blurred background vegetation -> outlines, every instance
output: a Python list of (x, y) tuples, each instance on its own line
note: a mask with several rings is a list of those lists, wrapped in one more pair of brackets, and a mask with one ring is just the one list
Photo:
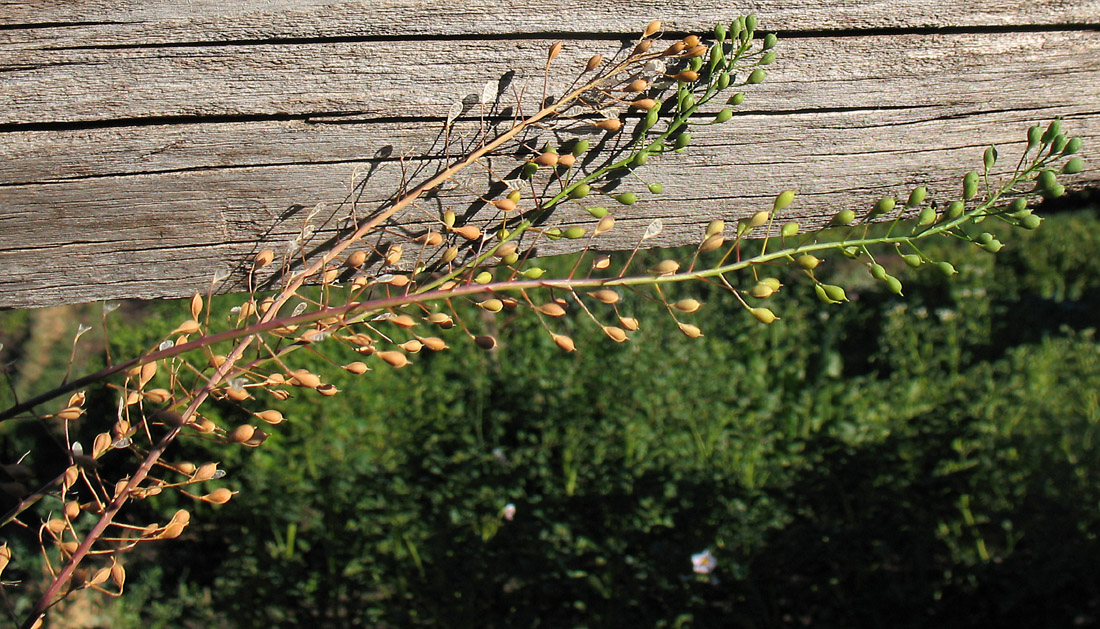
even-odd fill
[[(165, 494), (129, 511), (133, 523), (165, 522), (178, 504), (196, 512), (182, 539), (143, 545), (127, 556), (127, 595), (70, 602), (56, 626), (153, 627), (622, 627), (886, 627), (1091, 626), (1100, 620), (1100, 445), (1100, 347), (1095, 336), (1100, 304), (1100, 223), (1094, 199), (1078, 197), (1076, 207), (1062, 205), (1036, 232), (996, 233), (1008, 246), (997, 255), (948, 239), (927, 254), (950, 259), (961, 273), (949, 281), (933, 268), (890, 270), (905, 282), (905, 298), (891, 295), (856, 262), (831, 259), (827, 281), (845, 286), (852, 303), (827, 307), (816, 300), (810, 284), (791, 276), (769, 305), (783, 320), (760, 326), (729, 296), (706, 284), (677, 287), (673, 298), (693, 296), (707, 305), (690, 319), (707, 335), (694, 341), (681, 336), (659, 303), (631, 298), (622, 309), (643, 322), (630, 343), (614, 345), (581, 316), (558, 322), (577, 340), (578, 353), (561, 353), (529, 313), (490, 321), (501, 344), (487, 354), (455, 334), (451, 351), (414, 355), (415, 364), (397, 372), (375, 360), (374, 371), (355, 377), (306, 352), (295, 353), (294, 364), (325, 373), (344, 393), (329, 400), (307, 391), (274, 406), (290, 418), (256, 451), (190, 441), (177, 444), (171, 460), (218, 461), (230, 474), (220, 483), (241, 493), (217, 509)], [(76, 321), (99, 322), (100, 305), (0, 313), (0, 362), (11, 363), (10, 384), (22, 395), (56, 384), (66, 371)], [(181, 303), (126, 303), (109, 321), (112, 356), (131, 356), (154, 344), (185, 315)], [(29, 452), (27, 463), (42, 477), (56, 469), (57, 437), (46, 424), (25, 421), (0, 425), (0, 451), (6, 464)], [(14, 547), (22, 572), (9, 568), (4, 578), (40, 582), (33, 535), (9, 526), (2, 534)], [(80, 429), (87, 443), (114, 420), (111, 392), (98, 392)], [(691, 556), (708, 549), (717, 563), (710, 574), (693, 574)], [(77, 375), (103, 364), (103, 353), (77, 351)], [(248, 419), (241, 410), (225, 405), (207, 411), (236, 423)], [(122, 474), (128, 455), (117, 451), (103, 460)], [(8, 605), (23, 608), (30, 598), (7, 592)], [(98, 324), (80, 348), (97, 348)], [(331, 348), (336, 365), (354, 359)], [(44, 503), (36, 518), (60, 506)], [(0, 407), (13, 400), (4, 386)]]

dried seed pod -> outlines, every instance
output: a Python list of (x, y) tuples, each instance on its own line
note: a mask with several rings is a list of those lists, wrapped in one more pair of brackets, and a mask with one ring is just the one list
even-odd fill
[(79, 478), (79, 468), (74, 465), (67, 467), (63, 475), (62, 486), (66, 491), (74, 485)]
[(626, 329), (628, 331), (635, 331), (639, 329), (640, 325), (637, 319), (630, 317), (619, 317), (619, 322), (622, 328)]
[(344, 265), (349, 268), (356, 269), (360, 268), (365, 262), (367, 258), (367, 253), (362, 250), (356, 250), (351, 253), (344, 262)]
[(330, 268), (326, 269), (322, 275), (322, 284), (333, 284), (338, 278), (340, 274), (340, 270), (336, 268)]
[[(279, 410), (270, 409), (254, 414), (254, 415), (266, 423), (272, 425), (276, 425), (286, 421), (284, 416)], [(363, 363), (351, 363), (354, 364), (363, 365)], [(358, 373), (349, 369), (348, 369), (351, 372)], [(349, 366), (345, 366), (346, 370)]]
[(175, 469), (179, 472), (185, 475), (189, 476), (193, 474), (197, 468), (193, 463), (187, 461), (176, 464)]
[(550, 303), (544, 304), (540, 306), (535, 306), (534, 310), (544, 315), (552, 317), (560, 317), (566, 315), (566, 310), (560, 305), (551, 301)]
[(81, 514), (79, 503), (75, 501), (67, 501), (64, 506), (64, 515), (70, 520), (76, 519)]
[(609, 305), (619, 302), (620, 296), (617, 292), (607, 289), (601, 289), (587, 294), (604, 304)]
[(598, 222), (593, 235), (599, 235), (611, 230), (614, 226), (615, 222), (614, 218), (610, 216), (605, 216)]
[(494, 298), (490, 298), (476, 304), (477, 306), (487, 311), (495, 313), (500, 312), (503, 308), (503, 304), (501, 300)]
[(552, 338), (556, 345), (564, 351), (567, 352), (572, 352), (576, 350), (574, 340), (566, 335), (553, 334)]
[(364, 373), (369, 370), (369, 367), (363, 362), (356, 361), (342, 366), (345, 370), (351, 373), (358, 375)]
[(698, 338), (704, 335), (696, 325), (690, 324), (680, 323), (679, 326), (680, 331), (686, 336), (690, 338)]
[(651, 98), (643, 98), (634, 101), (629, 104), (630, 107), (646, 111), (650, 110), (659, 105), (657, 101)]
[(652, 47), (653, 41), (648, 39), (644, 39), (635, 46), (631, 56), (642, 54), (648, 51)]
[(252, 425), (244, 424), (237, 427), (226, 435), (226, 441), (233, 443), (241, 443), (247, 441), (253, 436), (255, 429)]
[(493, 255), (501, 259), (517, 253), (518, 249), (518, 245), (514, 242), (506, 242), (496, 249)]
[(410, 362), (405, 354), (400, 351), (380, 351), (375, 355), (377, 356), (390, 365), (396, 368), (401, 368), (411, 363)]
[(288, 380), (292, 385), (297, 386), (316, 389), (321, 383), (320, 377), (304, 369), (300, 369), (294, 371), (289, 374), (292, 377)]
[[(72, 556), (77, 550), (79, 546), (75, 541), (60, 543), (58, 546), (62, 553), (66, 556)], [(74, 575), (74, 582), (76, 579)]]
[(213, 478), (217, 472), (217, 463), (206, 463), (200, 466), (199, 466), (192, 477), (192, 481), (197, 482), (202, 482)]
[(92, 453), (92, 457), (98, 459), (110, 448), (114, 440), (110, 433), (105, 432), (97, 435), (94, 439)]
[[(328, 397), (336, 396), (340, 391), (334, 384), (323, 384), (316, 389), (319, 394)], [(252, 443), (256, 436), (247, 440), (246, 445)], [(266, 439), (265, 435), (264, 439)]]
[(515, 210), (517, 206), (515, 202), (508, 198), (493, 200), (491, 204), (498, 209), (504, 212), (510, 212)]
[(231, 387), (226, 390), (226, 397), (234, 401), (241, 402), (252, 397), (247, 390), (243, 388)]
[(399, 327), (408, 329), (416, 326), (417, 324), (415, 320), (411, 316), (402, 314), (394, 316), (388, 319), (389, 322)]
[(594, 70), (601, 64), (603, 59), (602, 56), (597, 54), (592, 56), (588, 61), (585, 68), (584, 72), (590, 72)]
[(558, 167), (568, 168), (572, 168), (575, 164), (577, 159), (575, 155), (571, 154), (564, 154), (559, 156), (557, 163)]
[(65, 420), (74, 420), (80, 417), (85, 412), (81, 407), (72, 406), (63, 409), (52, 416)]
[(676, 55), (683, 51), (687, 46), (683, 41), (679, 41), (668, 47), (662, 54), (664, 56), (671, 56)]
[(121, 564), (115, 563), (111, 567), (111, 577), (113, 582), (121, 589), (125, 582), (125, 569)]
[(482, 233), (480, 229), (476, 226), (471, 225), (467, 225), (453, 230), (455, 233), (467, 240), (475, 240), (481, 237)]
[(419, 339), (427, 349), (434, 351), (441, 351), (447, 349), (448, 347), (443, 339), (436, 337), (423, 337)]
[(475, 336), (474, 340), (475, 344), (480, 348), (487, 351), (495, 348), (497, 344), (496, 340), (493, 336), (485, 335)]
[(418, 237), (413, 241), (424, 245), (433, 247), (442, 244), (443, 240), (442, 235), (437, 232), (431, 231)]
[(700, 252), (709, 252), (721, 248), (724, 243), (724, 237), (717, 234), (707, 238), (700, 244)]
[(56, 537), (63, 533), (68, 526), (65, 520), (59, 519), (51, 519), (44, 524), (45, 528)]
[(225, 504), (231, 499), (234, 494), (235, 493), (225, 488), (219, 488), (200, 498), (205, 502), (216, 504)]
[(562, 50), (563, 46), (562, 42), (556, 42), (550, 47), (548, 55), (548, 63), (558, 56)]
[(437, 313), (432, 313), (426, 317), (426, 320), (444, 329), (449, 329), (455, 325), (452, 317), (446, 313), (436, 312)]
[(274, 260), (274, 252), (269, 249), (261, 250), (254, 258), (253, 263), (253, 269), (256, 270), (268, 265)]
[(542, 153), (532, 161), (539, 166), (556, 166), (559, 160), (559, 155), (554, 152), (547, 151)]
[(610, 255), (600, 255), (595, 257), (592, 263), (592, 268), (597, 270), (601, 270), (606, 269), (610, 266)]
[(603, 330), (606, 335), (614, 341), (618, 343), (625, 342), (628, 338), (625, 331), (623, 329), (616, 326), (603, 326)]
[(189, 335), (198, 332), (201, 328), (197, 320), (192, 319), (182, 323), (175, 329), (169, 333), (170, 335), (179, 334)]
[(616, 118), (610, 118), (598, 122), (593, 125), (602, 130), (613, 132), (621, 129), (623, 124), (622, 121)]
[(408, 353), (417, 353), (421, 350), (423, 346), (422, 342), (416, 339), (412, 339), (398, 345), (402, 350)]
[(675, 273), (679, 270), (680, 266), (679, 262), (669, 259), (661, 262), (649, 270), (650, 272), (659, 275), (670, 275)]
[(399, 244), (396, 244), (389, 247), (383, 261), (388, 265), (393, 266), (398, 264), (403, 254), (403, 246)]
[(658, 20), (654, 20), (648, 24), (646, 28), (643, 32), (643, 37), (647, 38), (653, 35), (659, 31), (662, 27), (662, 22)]
[[(649, 82), (643, 79), (636, 79), (624, 87), (624, 91), (629, 92), (639, 92), (643, 91), (649, 87)], [(644, 108), (649, 110), (649, 107)]]
[(698, 301), (692, 298), (688, 298), (677, 301), (671, 306), (677, 310), (686, 313), (693, 313), (699, 310), (702, 304)]
[(697, 35), (689, 35), (682, 40), (686, 47), (691, 48), (699, 45), (701, 41), (700, 37)]
[(684, 70), (673, 76), (672, 78), (677, 81), (686, 82), (693, 82), (698, 80), (699, 76), (698, 72), (691, 70)]
[(705, 45), (696, 45), (689, 48), (683, 55), (683, 57), (688, 58), (697, 58), (707, 54), (709, 48)]

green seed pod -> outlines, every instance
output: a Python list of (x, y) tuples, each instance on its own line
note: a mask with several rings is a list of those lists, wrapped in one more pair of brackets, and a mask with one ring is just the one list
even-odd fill
[(900, 281), (896, 278), (892, 276), (886, 276), (886, 282), (888, 290), (900, 296), (903, 295), (902, 290), (902, 285)]
[(715, 123), (724, 123), (729, 121), (732, 117), (733, 113), (732, 109), (728, 108), (724, 108), (717, 114), (714, 120)]
[(832, 224), (842, 226), (851, 224), (856, 218), (855, 212), (849, 209), (846, 209), (839, 212), (832, 218)]
[(796, 192), (793, 190), (787, 190), (780, 193), (773, 202), (773, 212), (778, 212), (790, 206), (793, 202)]
[(593, 207), (586, 210), (594, 217), (598, 219), (602, 218), (608, 215), (609, 212), (607, 208), (603, 207)]
[(754, 14), (750, 14), (745, 17), (744, 23), (746, 31), (755, 31), (757, 24), (757, 18)]
[(727, 88), (731, 82), (731, 78), (730, 74), (726, 71), (722, 71), (717, 79), (716, 84), (718, 90), (723, 90)]
[(840, 303), (830, 297), (829, 297), (822, 284), (815, 284), (814, 288), (816, 296), (824, 303), (831, 304)]
[(731, 21), (729, 35), (731, 39), (738, 39), (742, 30), (744, 29), (744, 23), (743, 18), (738, 18)]
[(709, 222), (705, 231), (705, 236), (710, 237), (718, 234), (724, 231), (725, 225), (724, 220), (716, 219)]
[(984, 232), (975, 237), (975, 242), (981, 244), (985, 244), (990, 242), (995, 238), (992, 234), (988, 232)]
[(937, 268), (945, 275), (950, 276), (958, 273), (950, 262), (943, 261), (936, 263)]
[(690, 143), (692, 138), (691, 134), (685, 132), (677, 136), (674, 145), (674, 149), (678, 152), (682, 152)]
[(991, 253), (996, 253), (1003, 248), (1003, 244), (998, 240), (994, 239), (990, 241), (981, 245), (982, 249)]
[(1080, 151), (1082, 144), (1081, 138), (1070, 138), (1062, 152), (1064, 156), (1074, 154)]
[(726, 26), (720, 23), (715, 25), (714, 30), (715, 37), (719, 42), (724, 41), (727, 33)]
[(497, 236), (499, 240), (504, 241), (508, 240), (511, 235), (510, 231), (506, 229), (502, 229), (497, 232)]
[(1036, 181), (1038, 190), (1048, 191), (1054, 186), (1058, 184), (1054, 171), (1050, 169), (1043, 169), (1039, 174)]
[(822, 261), (821, 259), (809, 254), (805, 254), (795, 259), (796, 265), (803, 269), (812, 270), (816, 268)]
[(985, 149), (983, 156), (984, 167), (987, 172), (993, 168), (998, 158), (998, 153), (995, 146), (991, 145)]
[(563, 236), (568, 239), (578, 239), (584, 237), (587, 231), (582, 227), (577, 226), (568, 228), (563, 232)]
[(663, 192), (663, 185), (659, 183), (650, 183), (647, 187), (651, 193), (655, 194), (659, 194)]
[(444, 225), (448, 228), (453, 228), (455, 224), (456, 220), (456, 215), (454, 211), (448, 210), (443, 213), (443, 221)]
[(656, 124), (659, 118), (660, 111), (661, 107), (654, 107), (647, 111), (643, 126), (643, 130), (648, 130)]
[(922, 258), (918, 255), (914, 254), (904, 254), (901, 256), (904, 263), (910, 267), (915, 268), (919, 267), (923, 262)]
[(757, 65), (768, 65), (774, 62), (776, 58), (776, 51), (768, 51), (762, 56)]
[(873, 277), (878, 280), (884, 280), (888, 275), (885, 269), (882, 265), (876, 263), (870, 265), (870, 272)]
[(842, 253), (847, 257), (851, 259), (858, 259), (861, 254), (860, 248), (855, 246), (850, 246), (842, 248)]
[(918, 221), (917, 222), (918, 226), (924, 226), (933, 224), (936, 220), (937, 216), (935, 210), (930, 207), (927, 207), (922, 209), (918, 217)]
[(587, 139), (581, 139), (574, 144), (571, 152), (574, 156), (578, 156), (578, 157), (587, 151), (590, 145), (590, 141)]
[(927, 193), (927, 188), (924, 186), (920, 186), (913, 189), (910, 194), (906, 203), (906, 208), (914, 208), (920, 205), (925, 200)]
[(770, 287), (774, 291), (778, 291), (782, 286), (781, 282), (777, 278), (769, 277), (760, 279), (758, 283)]
[(502, 262), (506, 265), (513, 265), (517, 263), (519, 259), (519, 253), (511, 253), (501, 258)]
[(1049, 199), (1058, 198), (1064, 195), (1065, 191), (1065, 187), (1060, 184), (1056, 184), (1044, 192), (1043, 193), (1043, 197)]
[(782, 236), (787, 237), (791, 237), (797, 235), (800, 227), (797, 222), (788, 222), (783, 225), (781, 231)]
[(633, 167), (637, 168), (645, 165), (648, 160), (650, 155), (648, 151), (644, 149), (642, 149), (635, 155), (631, 163)]
[(1050, 143), (1061, 133), (1061, 121), (1056, 119), (1049, 123), (1047, 130), (1043, 134), (1040, 141), (1045, 144)]
[(523, 271), (522, 274), (525, 278), (533, 280), (538, 279), (545, 273), (544, 269), (537, 267), (533, 267)]
[(762, 282), (760, 282), (751, 289), (749, 290), (749, 294), (756, 298), (765, 299), (777, 292), (772, 287)]
[(492, 281), (493, 277), (491, 273), (484, 271), (477, 275), (474, 279), (474, 283), (481, 285), (487, 284)]
[(583, 198), (589, 194), (591, 190), (590, 184), (584, 183), (580, 183), (573, 187), (568, 193), (568, 197), (575, 199)]
[(1040, 226), (1042, 220), (1038, 215), (1030, 214), (1021, 219), (1020, 222), (1021, 227), (1030, 230), (1034, 230)]
[(757, 307), (758, 308), (751, 308), (750, 312), (759, 322), (766, 324), (770, 324), (779, 319), (770, 309)]
[(1066, 162), (1061, 170), (1062, 173), (1069, 174), (1073, 174), (1080, 173), (1084, 167), (1084, 160), (1079, 157), (1074, 157)]
[(740, 92), (733, 95), (728, 99), (727, 104), (735, 106), (738, 106), (743, 103), (746, 97), (744, 93)]
[(709, 54), (709, 60), (708, 67), (713, 73), (713, 69), (724, 61), (723, 47), (721, 43), (714, 43), (710, 49)]
[(770, 217), (770, 213), (766, 211), (760, 211), (756, 213), (749, 219), (748, 224), (749, 229), (753, 229), (765, 225), (768, 221)]
[(693, 71), (698, 72), (702, 68), (703, 62), (703, 57), (695, 57), (689, 60), (689, 69)]
[(637, 194), (630, 192), (626, 192), (612, 197), (621, 204), (631, 206), (635, 204), (637, 200)]
[(841, 286), (824, 284), (825, 285), (821, 285), (828, 297), (836, 303), (848, 301), (844, 290)]
[(879, 200), (872, 211), (872, 216), (879, 216), (887, 213), (893, 210), (896, 206), (896, 198), (892, 197), (886, 197)]
[(538, 164), (531, 162), (527, 162), (523, 167), (521, 172), (521, 176), (526, 179), (529, 179), (535, 175), (538, 169)]
[(1058, 135), (1052, 142), (1050, 152), (1052, 154), (1058, 153), (1064, 150), (1065, 147), (1068, 143), (1068, 138), (1064, 135)]
[(769, 33), (764, 38), (762, 46), (763, 50), (768, 50), (775, 47), (777, 43), (777, 36), (773, 33)]
[(551, 228), (543, 231), (543, 234), (547, 236), (550, 240), (559, 240), (562, 236), (562, 230), (558, 228)]
[(1034, 125), (1028, 129), (1027, 138), (1027, 150), (1030, 150), (1039, 144), (1042, 132), (1040, 125)]
[(948, 208), (944, 215), (949, 220), (953, 220), (959, 218), (963, 213), (966, 205), (961, 201), (954, 201), (949, 204)]
[(1011, 216), (1012, 215), (1016, 218), (1021, 218), (1018, 216), (1014, 216), (1016, 213), (1029, 212), (1027, 208), (1027, 199), (1024, 197), (1017, 197), (1011, 202), (1008, 207)]
[(752, 72), (746, 80), (746, 84), (752, 85), (757, 84), (763, 82), (766, 76), (766, 72), (761, 68), (757, 68)]
[(964, 177), (963, 184), (963, 196), (964, 200), (969, 200), (978, 195), (979, 175), (976, 171), (971, 171)]

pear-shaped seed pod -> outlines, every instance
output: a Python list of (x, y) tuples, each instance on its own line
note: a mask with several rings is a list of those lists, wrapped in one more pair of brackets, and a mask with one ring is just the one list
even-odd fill
[(773, 204), (773, 212), (778, 212), (790, 206), (794, 199), (796, 192), (793, 190), (787, 190), (780, 193), (776, 198)]
[(770, 212), (766, 211), (759, 211), (750, 218), (748, 225), (751, 228), (756, 228), (765, 225), (768, 221), (770, 217)]
[(851, 224), (855, 220), (856, 216), (855, 211), (848, 209), (839, 211), (833, 218), (832, 221), (833, 224), (843, 226)]
[[(255, 414), (255, 416), (270, 425), (277, 425), (285, 421), (285, 418), (281, 412), (273, 409), (269, 409)], [(366, 366), (362, 363), (353, 363), (351, 364), (363, 365), (364, 369)], [(347, 370), (353, 373), (363, 373), (354, 371), (352, 369)], [(349, 368), (345, 365), (345, 369)]]
[(192, 319), (198, 319), (203, 307), (203, 300), (200, 293), (196, 292), (191, 299), (190, 304), (190, 311)]
[(277, 373), (272, 373), (266, 378), (265, 383), (267, 385), (280, 385), (285, 383), (286, 379), (283, 374)]
[(532, 279), (530, 280), (538, 279), (545, 274), (545, 269), (538, 267), (532, 267), (522, 271), (521, 275), (526, 279)]
[(683, 41), (679, 41), (670, 46), (664, 51), (663, 56), (671, 56), (676, 55), (683, 51), (687, 46)]
[(376, 354), (377, 356), (390, 365), (396, 368), (401, 368), (411, 363), (403, 352), (395, 351), (381, 351)]
[(672, 78), (677, 81), (686, 82), (693, 82), (699, 80), (699, 73), (692, 70), (684, 70), (673, 76)]
[(963, 185), (963, 198), (968, 201), (978, 195), (979, 175), (976, 171), (971, 171), (964, 176)]
[(571, 352), (575, 351), (575, 344), (572, 338), (564, 335), (554, 334), (552, 338), (559, 348), (566, 352)]
[(654, 20), (649, 23), (643, 32), (643, 38), (647, 38), (650, 37), (659, 31), (662, 27), (662, 22), (658, 20)]
[(227, 359), (225, 355), (216, 354), (212, 355), (208, 358), (208, 366), (215, 368), (220, 368), (224, 364)]
[(574, 166), (577, 159), (575, 155), (569, 154), (564, 154), (559, 156), (557, 166), (565, 168), (570, 168)]
[(196, 333), (200, 330), (200, 325), (197, 320), (192, 319), (182, 323), (169, 334), (181, 334), (188, 335)]
[[(324, 396), (329, 397), (336, 396), (340, 391), (335, 385), (329, 384), (323, 384), (317, 388), (317, 392)], [(252, 442), (255, 437), (246, 441)]]
[[(649, 87), (649, 82), (643, 79), (638, 79), (633, 81), (623, 88), (626, 92), (639, 92), (643, 91)], [(649, 109), (647, 106), (645, 109)]]
[(606, 255), (599, 255), (594, 258), (592, 264), (592, 268), (596, 270), (600, 270), (607, 269), (610, 265), (610, 256)]
[(67, 491), (79, 478), (79, 468), (74, 465), (67, 467), (63, 476), (63, 486)]
[(923, 263), (923, 259), (919, 255), (915, 254), (902, 254), (901, 257), (904, 263), (911, 268), (915, 268), (919, 267)]
[(502, 199), (498, 199), (491, 202), (493, 206), (502, 211), (506, 212), (510, 212), (516, 210), (516, 203), (507, 197)]
[(706, 252), (712, 251), (722, 247), (724, 243), (724, 238), (721, 234), (716, 234), (707, 238), (700, 244), (700, 252)]
[(70, 520), (76, 519), (81, 513), (80, 507), (78, 502), (74, 501), (69, 501), (65, 503), (64, 509), (64, 513), (66, 517)]
[(562, 234), (564, 238), (571, 239), (578, 239), (584, 237), (586, 230), (582, 227), (576, 226), (565, 229)]
[(632, 192), (626, 192), (612, 197), (621, 204), (629, 206), (634, 205), (637, 201), (637, 195)]
[(476, 304), (481, 308), (492, 313), (500, 312), (503, 308), (503, 304), (501, 300), (494, 298), (490, 298)]
[(547, 151), (541, 154), (532, 161), (540, 166), (553, 166), (557, 165), (560, 156), (556, 153)]
[(621, 120), (614, 118), (610, 118), (598, 122), (593, 125), (602, 130), (613, 132), (621, 129), (623, 124)]
[(349, 363), (342, 366), (342, 368), (351, 373), (358, 375), (364, 373), (370, 369), (365, 363), (358, 361), (354, 361), (356, 362)]
[(646, 111), (658, 106), (658, 102), (651, 98), (641, 98), (630, 103), (630, 107)]
[(750, 295), (756, 298), (764, 299), (770, 297), (776, 292), (772, 287), (763, 283), (759, 283), (749, 290)]
[(173, 539), (179, 537), (182, 533), (186, 525), (180, 523), (172, 522), (165, 527), (162, 532), (157, 535), (155, 539)]
[(566, 315), (566, 310), (561, 305), (551, 302), (540, 306), (535, 306), (534, 309), (541, 314), (552, 317), (560, 317)]
[(698, 35), (689, 35), (682, 40), (687, 47), (694, 47), (700, 44), (701, 40)]
[(86, 394), (82, 391), (78, 391), (70, 396), (66, 405), (67, 407), (72, 406), (83, 406), (86, 400)]
[(496, 250), (493, 255), (502, 259), (516, 253), (518, 249), (518, 245), (514, 242), (507, 242), (500, 245)]
[(344, 262), (344, 266), (355, 269), (362, 267), (361, 266), (365, 263), (367, 256), (366, 252), (362, 250), (356, 250), (351, 253)]
[(751, 308), (750, 312), (756, 319), (762, 323), (769, 324), (779, 319), (770, 309), (757, 307), (759, 308)]
[(221, 488), (209, 493), (201, 498), (205, 502), (216, 504), (225, 504), (231, 499), (234, 494), (235, 493), (225, 488)]
[(665, 260), (659, 263), (650, 270), (650, 272), (659, 275), (670, 275), (675, 273), (679, 270), (680, 266), (679, 262), (668, 259), (670, 260)]
[(710, 237), (719, 234), (724, 231), (725, 225), (724, 220), (716, 219), (709, 222), (705, 231), (705, 236)]
[(441, 351), (448, 348), (444, 340), (438, 337), (422, 337), (420, 340), (427, 349), (434, 351)]
[(46, 522), (45, 528), (56, 537), (65, 531), (68, 525), (65, 520), (59, 519), (52, 519)]
[(801, 268), (808, 270), (813, 270), (823, 261), (810, 254), (805, 254), (795, 259), (795, 263)]
[(679, 326), (680, 331), (688, 337), (693, 339), (703, 336), (700, 328), (692, 324), (680, 323)]
[(254, 258), (253, 263), (253, 270), (258, 269), (268, 265), (274, 260), (274, 252), (269, 249), (261, 250)]
[(642, 54), (648, 51), (653, 45), (653, 41), (648, 39), (644, 39), (635, 46), (631, 56)]
[(269, 389), (268, 392), (270, 394), (278, 400), (283, 401), (287, 400), (290, 396), (289, 392), (279, 389)]
[(226, 396), (231, 400), (239, 402), (250, 398), (252, 396), (243, 388), (229, 387), (226, 391)]
[(628, 338), (625, 331), (623, 329), (616, 326), (603, 326), (603, 330), (606, 335), (617, 343), (625, 342)]
[(702, 304), (696, 300), (691, 298), (687, 298), (678, 301), (671, 305), (673, 308), (681, 312), (688, 313), (693, 313), (699, 310)]
[(490, 283), (492, 281), (493, 277), (491, 273), (487, 271), (482, 271), (475, 276), (473, 281), (477, 284), (482, 285)]
[(432, 313), (426, 317), (427, 321), (444, 329), (449, 329), (455, 325), (452, 317), (446, 313), (436, 312), (437, 313)]
[(630, 317), (619, 317), (619, 322), (621, 327), (628, 331), (635, 331), (639, 329), (640, 325), (638, 320), (634, 318)]
[(614, 218), (610, 216), (605, 216), (598, 222), (594, 232), (596, 236), (611, 230), (614, 226), (615, 222)]
[(603, 289), (591, 292), (588, 295), (607, 305), (610, 305), (618, 302), (620, 298), (620, 295), (614, 291), (607, 289)]
[(562, 50), (563, 46), (562, 42), (556, 42), (550, 47), (548, 55), (548, 63), (558, 56)]
[(384, 257), (385, 263), (392, 266), (398, 264), (403, 254), (403, 246), (399, 244), (390, 247)]
[(290, 383), (297, 386), (315, 389), (322, 383), (318, 376), (307, 371), (308, 370), (301, 369), (291, 373)]
[(601, 55), (593, 55), (588, 61), (585, 68), (584, 72), (590, 72), (594, 70), (601, 64), (603, 59)]
[(74, 420), (81, 416), (85, 411), (81, 408), (76, 406), (73, 406), (62, 409), (53, 416), (65, 420)]
[(93, 458), (100, 458), (111, 446), (113, 440), (110, 433), (105, 432), (97, 435), (94, 440), (93, 444), (92, 455)]
[(937, 268), (945, 275), (950, 276), (958, 273), (957, 271), (951, 263), (944, 261), (942, 261), (936, 264)]
[(130, 406), (135, 404), (142, 399), (142, 394), (137, 391), (130, 391), (127, 395), (125, 399), (125, 406)]
[(252, 437), (256, 429), (251, 425), (247, 424), (243, 424), (235, 428), (226, 435), (226, 441), (233, 443), (240, 443), (246, 441)]
[(787, 237), (791, 237), (798, 234), (800, 226), (798, 222), (789, 222), (784, 224), (781, 230), (782, 236)]
[(701, 57), (707, 53), (710, 49), (705, 45), (697, 45), (690, 48), (682, 55), (686, 58), (694, 58)]
[(825, 284), (822, 287), (828, 297), (835, 302), (841, 302), (848, 301), (844, 290), (841, 286)]
[(497, 344), (496, 339), (492, 336), (484, 335), (474, 337), (475, 344), (480, 348), (487, 351), (495, 348)]
[(65, 542), (58, 545), (62, 553), (66, 556), (72, 556), (77, 550), (79, 546), (74, 540), (70, 542)]
[(452, 230), (458, 235), (467, 240), (475, 240), (481, 237), (482, 233), (480, 229), (477, 226), (468, 225)]
[(195, 473), (197, 468), (192, 462), (187, 461), (176, 464), (175, 469), (181, 473), (189, 476)]
[(400, 327), (408, 329), (416, 326), (417, 324), (415, 320), (411, 316), (402, 314), (393, 317), (389, 319), (389, 322)]
[(423, 348), (423, 344), (418, 339), (412, 339), (399, 345), (399, 346), (403, 351), (414, 354), (419, 352)]
[(196, 482), (200, 482), (208, 480), (214, 477), (217, 472), (217, 463), (206, 463), (198, 467), (191, 479)]

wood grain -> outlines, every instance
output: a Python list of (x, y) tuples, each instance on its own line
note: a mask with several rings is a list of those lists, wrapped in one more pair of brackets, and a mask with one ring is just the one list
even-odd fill
[[(516, 73), (488, 114), (532, 110), (541, 94), (543, 61), (550, 41), (565, 40), (550, 91), (562, 90), (593, 50), (612, 55), (622, 47), (614, 36), (642, 27), (627, 3), (611, 4), (598, 20), (591, 5), (568, 6), (561, 12), (522, 4), (386, 2), (368, 3), (190, 3), (188, 13), (169, 3), (38, 2), (31, 13), (18, 4), (0, 4), (0, 24), (23, 25), (0, 33), (0, 306), (27, 307), (127, 297), (172, 297), (206, 288), (217, 269), (237, 270), (262, 246), (286, 247), (317, 203), (325, 204), (309, 247), (322, 246), (353, 208), (346, 200), (354, 182), (369, 178), (353, 209), (361, 216), (378, 207), (403, 183), (426, 177), (446, 164), (441, 120), (453, 102), (480, 93), (485, 83)], [(1100, 23), (1100, 2), (973, 3), (949, 14), (930, 2), (851, 2), (824, 11), (817, 2), (758, 3), (766, 25), (781, 23), (788, 32), (765, 84), (751, 87), (741, 118), (721, 127), (699, 127), (690, 153), (653, 159), (640, 174), (666, 186), (662, 196), (644, 195), (602, 243), (608, 249), (629, 247), (653, 217), (666, 219), (660, 247), (693, 242), (711, 217), (736, 218), (764, 208), (777, 191), (793, 187), (801, 193), (789, 212), (807, 225), (818, 225), (842, 207), (862, 208), (883, 194), (903, 195), (920, 183), (945, 196), (953, 194), (963, 173), (978, 164), (985, 145), (997, 143), (1006, 157), (1022, 147), (1023, 130), (1031, 123), (1063, 116), (1067, 130), (1085, 139), (1085, 157), (1094, 163), (1100, 135), (1100, 31), (1079, 26)], [(433, 222), (442, 208), (479, 212), (467, 199), (487, 181), (480, 173), (401, 218), (410, 230)], [(482, 111), (475, 103), (454, 126), (452, 145), (479, 129)], [(1070, 180), (1076, 186), (1097, 184), (1095, 168)], [(555, 218), (582, 223), (589, 216), (578, 207)], [(541, 254), (567, 249), (569, 240), (539, 245)], [(245, 279), (237, 272), (220, 288), (240, 291)], [(669, 21), (670, 28), (688, 29), (702, 22)], [(655, 3), (654, 13), (671, 12), (672, 3)], [(506, 170), (513, 163), (502, 156), (493, 167)], [(622, 182), (620, 189), (642, 189), (639, 183)]]

